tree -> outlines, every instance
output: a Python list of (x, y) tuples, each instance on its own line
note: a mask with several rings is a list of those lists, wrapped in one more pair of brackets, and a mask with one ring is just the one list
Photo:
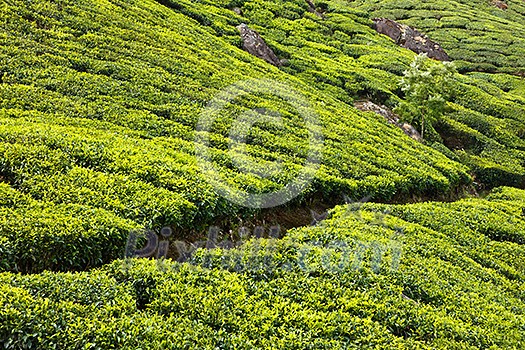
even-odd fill
[(401, 80), (400, 85), (401, 89), (405, 92), (405, 101), (401, 102), (394, 111), (409, 123), (416, 119), (420, 126), (422, 140), (424, 137), (426, 124), (433, 130), (432, 125), (442, 117), (445, 111), (446, 102), (450, 97), (453, 86), (453, 77), (456, 72), (454, 64), (450, 62), (436, 62), (429, 59), (426, 54), (421, 54), (416, 56), (409, 69), (404, 72), (404, 76)]

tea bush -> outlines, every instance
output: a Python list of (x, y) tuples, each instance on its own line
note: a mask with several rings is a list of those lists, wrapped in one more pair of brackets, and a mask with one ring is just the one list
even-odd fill
[[(339, 206), (320, 225), (290, 230), (282, 240), (253, 239), (234, 249), (199, 250), (186, 262), (138, 260), (121, 260), (129, 231), (170, 225), (176, 229), (200, 229), (222, 218), (234, 220), (259, 213), (234, 205), (218, 195), (197, 164), (195, 137), (210, 135), (212, 160), (232, 187), (261, 193), (279, 189), (296, 176), (308, 154), (307, 131), (299, 112), (284, 99), (269, 93), (244, 95), (220, 112), (210, 133), (195, 132), (198, 120), (211, 99), (230, 85), (247, 78), (266, 78), (283, 83), (307, 99), (318, 116), (323, 140), (322, 161), (311, 185), (287, 209), (319, 200), (334, 204), (345, 194), (356, 199), (371, 195), (375, 201), (451, 196), (475, 179), (488, 189), (503, 184), (524, 187), (525, 85), (519, 75), (523, 69), (523, 4), (512, 1), (506, 13), (483, 1), (316, 1), (320, 16), (310, 12), (304, 0), (200, 0), (95, 0), (27, 1), (15, 0), (0, 4), (0, 270), (0, 300), (0, 347), (18, 349), (136, 349), (140, 348), (345, 349), (524, 348), (524, 191), (514, 188), (498, 188), (484, 199), (466, 199), (453, 203), (424, 203), (405, 205), (372, 204)], [(415, 55), (372, 29), (373, 16), (386, 16), (419, 28), (445, 47), (461, 72), (454, 75), (450, 101), (437, 128), (444, 145), (419, 144), (375, 114), (354, 109), (354, 102), (365, 98), (392, 108), (406, 99), (398, 84)], [(282, 126), (258, 122), (247, 136), (246, 153), (236, 160), (229, 155), (230, 131), (237, 116), (252, 109), (267, 109), (281, 116)], [(257, 30), (279, 57), (287, 60), (279, 69), (243, 51), (236, 26), (243, 22)], [(262, 169), (279, 159), (283, 170), (266, 177), (238, 171), (235, 161), (249, 162)]]
[[(195, 160), (195, 126), (204, 107), (220, 90), (246, 77), (264, 77), (282, 81), (307, 98), (318, 115), (325, 141), (321, 166), (310, 188), (289, 205), (320, 198), (332, 202), (343, 193), (355, 198), (372, 194), (375, 200), (386, 201), (409, 195), (434, 196), (452, 192), (471, 182), (469, 171), (487, 188), (503, 185), (523, 186), (525, 171), (522, 165), (525, 104), (522, 81), (507, 74), (456, 74), (453, 98), (438, 131), (452, 140), (462, 138), (463, 148), (444, 142), (455, 154), (418, 144), (374, 114), (359, 112), (351, 106), (356, 99), (367, 98), (395, 107), (404, 97), (397, 83), (415, 55), (373, 31), (366, 4), (329, 1), (319, 4), (324, 10), (322, 18), (309, 12), (307, 3), (301, 0), (273, 2), (263, 0), (230, 2), (192, 1), (106, 1), (95, 6), (88, 0), (77, 2), (9, 3), (0, 16), (0, 73), (0, 181), (42, 203), (96, 208), (111, 216), (133, 221), (141, 227), (172, 226), (183, 229), (202, 228), (219, 219), (254, 213), (234, 205), (217, 195)], [(232, 187), (261, 193), (276, 190), (295, 177), (306, 158), (308, 146), (301, 117), (288, 102), (270, 94), (265, 96), (247, 95), (237, 101), (237, 105), (220, 112), (212, 134), (212, 156)], [(235, 116), (252, 108), (269, 108), (283, 116), (282, 128), (258, 123), (251, 131), (244, 161), (251, 160), (264, 169), (269, 161), (280, 160), (284, 170), (267, 178), (240, 174), (228, 151), (228, 133)], [(236, 26), (243, 21), (257, 30), (277, 53), (291, 62), (279, 70), (241, 50)], [(436, 26), (435, 21), (424, 21), (417, 4), (408, 2), (398, 8), (412, 12), (423, 24)], [(441, 11), (451, 5), (437, 4), (427, 11)], [(469, 21), (455, 28), (458, 33), (465, 29)], [(467, 4), (456, 9), (471, 14)], [(241, 16), (232, 11), (234, 5), (242, 9)]]
[[(198, 250), (188, 264), (168, 260), (154, 261), (141, 259), (121, 260), (88, 272), (24, 274), (0, 273), (0, 344), (5, 348), (32, 348), (81, 347), (97, 349), (150, 347), (258, 349), (277, 348), (309, 348), (334, 349), (363, 348), (386, 349), (477, 348), (520, 348), (525, 334), (523, 327), (525, 307), (523, 300), (525, 221), (521, 213), (525, 199), (525, 191), (509, 188), (498, 188), (485, 199), (466, 199), (453, 203), (430, 203), (395, 205), (364, 203), (337, 207), (318, 226), (294, 229), (283, 240), (253, 239), (240, 247), (229, 249)], [(385, 248), (379, 261), (374, 261), (374, 242)]]
[(522, 32), (515, 34), (523, 25), (523, 20), (525, 13), (525, 5), (520, 2), (509, 2), (507, 10), (498, 9), (488, 1), (466, 1), (460, 0), (423, 2), (411, 1), (379, 1), (359, 0), (348, 3), (348, 6), (355, 7), (361, 10), (371, 12), (373, 17), (387, 17), (418, 28), (442, 45), (449, 54), (453, 60), (460, 60), (465, 62), (465, 69), (474, 71), (479, 70), (505, 72), (522, 72), (525, 68), (525, 63), (523, 53), (525, 49), (525, 37)]
[[(373, 193), (377, 199), (389, 200), (400, 194), (415, 193), (426, 195), (452, 191), (471, 182), (467, 168), (430, 149), (411, 140), (377, 116), (358, 112), (350, 104), (361, 94), (396, 100), (397, 76), (413, 55), (398, 48), (369, 28), (365, 13), (334, 2), (327, 4), (326, 21), (310, 13), (304, 1), (284, 1), (281, 6), (267, 1), (240, 2), (244, 15), (235, 15), (229, 2), (161, 2), (105, 1), (96, 5), (86, 0), (71, 2), (10, 3), (4, 5), (0, 20), (0, 92), (0, 180), (45, 206), (56, 205), (61, 208), (89, 207), (107, 214), (110, 222), (118, 218), (132, 221), (141, 227), (160, 227), (166, 225), (187, 229), (206, 225), (222, 217), (235, 217), (247, 211), (218, 196), (197, 165), (194, 146), (195, 126), (204, 107), (218, 92), (241, 79), (264, 76), (285, 83), (307, 98), (318, 116), (326, 142), (323, 151), (323, 164), (310, 189), (290, 205), (319, 196), (329, 199), (343, 192), (356, 197), (365, 193)], [(308, 147), (305, 137), (305, 125), (297, 111), (285, 101), (270, 94), (266, 96), (248, 95), (220, 114), (213, 132), (212, 154), (232, 186), (261, 193), (280, 188), (295, 176), (305, 160)], [(228, 152), (228, 131), (235, 116), (251, 108), (271, 108), (283, 117), (283, 128), (270, 128), (262, 123), (251, 130), (247, 156), (263, 168), (268, 161), (281, 160), (285, 170), (267, 179), (239, 174)], [(238, 34), (235, 26), (243, 21), (253, 25), (281, 55), (290, 59), (291, 64), (279, 70), (237, 48)], [(40, 215), (27, 208), (29, 217), (38, 222)], [(41, 260), (42, 268), (56, 267)]]

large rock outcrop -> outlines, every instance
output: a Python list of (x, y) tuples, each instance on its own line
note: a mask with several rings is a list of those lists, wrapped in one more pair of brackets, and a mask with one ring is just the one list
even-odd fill
[(378, 105), (370, 101), (361, 101), (354, 104), (356, 108), (362, 111), (368, 111), (373, 112), (380, 115), (384, 117), (387, 122), (398, 127), (407, 135), (415, 140), (422, 142), (421, 134), (411, 125), (407, 123), (401, 121), (400, 118), (387, 107)]
[(255, 56), (265, 60), (267, 62), (275, 66), (280, 67), (282, 63), (277, 56), (272, 50), (266, 43), (262, 37), (254, 30), (248, 27), (246, 24), (243, 23), (236, 27), (239, 31), (243, 42), (243, 47), (246, 51)]
[(386, 35), (393, 39), (397, 44), (418, 53), (426, 53), (428, 57), (443, 61), (449, 61), (450, 59), (448, 55), (442, 47), (417, 30), (407, 25), (385, 18), (373, 18), (374, 25), (374, 29), (378, 32)]

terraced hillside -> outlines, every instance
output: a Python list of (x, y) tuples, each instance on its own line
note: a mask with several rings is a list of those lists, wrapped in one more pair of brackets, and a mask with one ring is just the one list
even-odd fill
[(520, 214), (525, 202), (525, 192), (503, 187), (486, 199), (469, 199), (449, 204), (428, 203), (398, 206), (370, 204), (337, 207), (320, 226), (293, 230), (284, 240), (255, 239), (234, 250), (199, 250), (187, 264), (142, 260), (118, 261), (99, 269), (81, 273), (46, 273), (34, 275), (0, 274), (0, 338), (6, 348), (75, 348), (79, 347), (108, 349), (165, 348), (190, 349), (437, 349), (518, 349), (523, 347), (525, 334), (524, 262), (525, 220)]
[(425, 2), (408, 0), (399, 1), (358, 0), (349, 2), (349, 6), (355, 7), (379, 17), (387, 17), (418, 28), (422, 30), (445, 47), (451, 58), (457, 62), (461, 70), (508, 73), (521, 75), (525, 74), (525, 24), (523, 20), (525, 15), (525, 4), (521, 1), (514, 0), (508, 1), (486, 0), (464, 1), (437, 1)]
[[(394, 106), (400, 98), (398, 79), (415, 55), (371, 30), (368, 14), (336, 1), (327, 3), (323, 19), (308, 11), (308, 4), (298, 0), (278, 3), (268, 1), (227, 3), (133, 1), (6, 3), (2, 5), (1, 163), (0, 172), (9, 194), (3, 210), (2, 236), (11, 243), (13, 254), (19, 257), (14, 270), (37, 271), (46, 268), (59, 269), (82, 268), (110, 261), (122, 246), (130, 226), (159, 228), (168, 224), (181, 230), (200, 226), (248, 212), (217, 195), (194, 158), (194, 128), (209, 100), (238, 80), (263, 77), (281, 82), (308, 100), (317, 115), (324, 141), (321, 165), (310, 188), (290, 205), (318, 197), (341, 203), (343, 193), (357, 199), (372, 194), (377, 201), (415, 195), (434, 196), (453, 191), (470, 182), (469, 169), (455, 161), (462, 160), (487, 187), (502, 185), (523, 186), (523, 125), (524, 98), (520, 90), (504, 91), (483, 76), (458, 75), (456, 96), (440, 130), (461, 149), (446, 155), (413, 141), (375, 115), (358, 112), (352, 105), (356, 99), (368, 98)], [(212, 131), (212, 159), (230, 186), (255, 193), (262, 193), (281, 188), (298, 174), (307, 157), (306, 126), (297, 109), (278, 96), (247, 94), (236, 105), (237, 110), (221, 111)], [(228, 133), (235, 115), (252, 108), (271, 108), (284, 117), (284, 125), (276, 129), (271, 123), (261, 123), (253, 129), (247, 155), (262, 167), (279, 158), (285, 171), (270, 171), (265, 178), (253, 172), (238, 173), (228, 153)], [(254, 27), (289, 65), (279, 70), (241, 50), (236, 25), (243, 21)], [(83, 236), (85, 252), (66, 259), (58, 257), (62, 245), (73, 245)], [(520, 87), (521, 81), (502, 76), (508, 83)], [(233, 11), (233, 5), (242, 7), (242, 17)], [(26, 198), (22, 201), (9, 201), (10, 196)], [(70, 213), (83, 212), (81, 217)]]
[[(73, 0), (0, 0), (0, 347), (41, 349), (62, 348), (106, 349), (169, 348), (326, 349), (524, 348), (523, 288), (525, 180), (525, 87), (522, 49), (525, 6), (520, 1), (509, 1), (506, 12), (486, 2), (301, 1)], [(412, 25), (443, 45), (457, 65), (444, 117), (434, 126), (425, 142), (416, 142), (376, 113), (359, 111), (354, 105), (365, 100), (393, 108), (406, 98), (398, 83), (416, 55), (372, 29), (372, 17), (385, 16)], [(346, 198), (367, 198), (375, 203), (340, 206), (316, 226), (290, 229), (281, 240), (253, 239), (234, 249), (199, 249), (184, 263), (171, 261), (123, 260), (129, 232), (170, 226), (174, 231), (171, 248), (204, 238), (209, 225), (224, 225), (221, 235), (246, 223), (282, 224), (283, 216), (343, 203)], [(281, 61), (278, 68), (244, 51), (238, 28), (242, 22), (257, 31)], [(426, 199), (451, 200), (479, 190), (494, 190), (485, 199), (473, 198), (451, 203), (432, 202), (398, 205), (394, 203)], [(266, 193), (281, 191), (284, 204), (270, 210), (263, 199)], [(239, 121), (252, 122), (250, 130), (243, 130)], [(278, 219), (267, 223), (268, 212)], [(243, 191), (254, 195), (247, 203)], [(296, 188), (286, 185), (299, 178)]]

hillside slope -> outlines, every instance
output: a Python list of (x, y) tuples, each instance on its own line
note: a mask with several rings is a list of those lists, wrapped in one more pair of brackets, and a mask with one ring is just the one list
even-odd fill
[[(492, 6), (490, 1), (322, 1), (270, 0), (0, 0), (0, 347), (16, 349), (135, 349), (139, 348), (222, 349), (518, 349), (525, 348), (525, 82), (523, 75), (525, 4), (509, 0), (507, 12)], [(354, 104), (368, 100), (392, 109), (406, 98), (398, 83), (416, 55), (372, 29), (372, 17), (386, 16), (417, 27), (445, 47), (459, 69), (445, 113), (426, 142), (416, 142), (376, 113), (359, 111)], [(181, 261), (124, 259), (129, 233), (166, 226), (173, 228), (170, 256)], [(273, 225), (316, 206), (324, 208), (361, 198), (374, 202), (341, 205), (315, 219), (316, 225), (290, 229), (279, 239), (245, 237), (232, 231), (243, 225)], [(244, 51), (237, 27), (241, 22), (256, 30), (280, 59), (278, 68)], [(232, 242), (197, 250), (192, 249), (212, 225), (221, 225), (219, 238), (246, 243), (230, 250)], [(267, 209), (264, 194), (282, 191), (283, 205)], [(485, 198), (454, 199), (477, 190), (490, 191)], [(249, 131), (239, 121), (252, 123)], [(286, 185), (299, 178), (295, 188)]]
[[(242, 79), (263, 77), (284, 83), (293, 94), (303, 96), (316, 112), (324, 140), (320, 166), (310, 187), (290, 205), (315, 199), (341, 204), (344, 194), (357, 199), (371, 194), (376, 201), (422, 195), (433, 197), (452, 192), (471, 181), (465, 163), (484, 186), (510, 185), (522, 186), (525, 172), (523, 165), (525, 98), (521, 90), (502, 91), (497, 84), (472, 75), (457, 76), (458, 91), (440, 130), (464, 146), (447, 156), (412, 140), (375, 114), (358, 112), (352, 105), (356, 99), (368, 98), (394, 106), (400, 98), (398, 79), (415, 55), (373, 31), (367, 14), (338, 1), (327, 2), (324, 19), (312, 14), (304, 1), (209, 2), (70, 1), (2, 4), (1, 84), (0, 175), (10, 196), (25, 198), (21, 203), (3, 205), (2, 236), (11, 242), (19, 270), (66, 269), (98, 265), (118, 256), (100, 250), (104, 244), (113, 252), (122, 247), (129, 227), (161, 227), (167, 225), (180, 229), (205, 228), (208, 223), (251, 213), (217, 195), (195, 160), (194, 129), (208, 102), (220, 92)], [(212, 138), (212, 160), (231, 187), (259, 194), (278, 189), (298, 175), (307, 157), (306, 126), (295, 107), (270, 93), (260, 96), (252, 94), (237, 102), (236, 110), (220, 111)], [(229, 153), (228, 132), (234, 120), (229, 117), (254, 108), (270, 108), (283, 116), (284, 124), (277, 128), (268, 123), (260, 123), (252, 130), (244, 161), (265, 169), (276, 158), (285, 167), (262, 176), (252, 171), (239, 172)], [(256, 28), (280, 57), (290, 62), (280, 70), (241, 50), (236, 26), (243, 21)], [(70, 260), (55, 256), (62, 246), (77, 243), (80, 235), (87, 241), (86, 252), (97, 250), (97, 259), (81, 254)], [(86, 213), (81, 219), (70, 214), (73, 207)], [(242, 17), (233, 11), (234, 6), (241, 6)], [(92, 226), (88, 223), (102, 220), (106, 223)], [(506, 84), (522, 84), (509, 78)]]
[[(200, 17), (187, 11), (177, 11), (153, 1), (139, 2), (41, 2), (30, 4), (2, 5), (2, 64), (0, 146), (0, 171), (3, 181), (9, 185), (7, 203), (3, 205), (2, 236), (11, 241), (20, 271), (37, 271), (43, 268), (66, 269), (97, 265), (118, 256), (102, 252), (96, 260), (84, 255), (107, 243), (122, 248), (126, 236), (120, 226), (160, 227), (168, 225), (178, 228), (204, 227), (218, 217), (233, 217), (244, 211), (215, 193), (195, 159), (194, 130), (204, 108), (215, 95), (237, 81), (260, 76), (282, 82), (306, 98), (317, 114), (324, 138), (321, 166), (312, 185), (302, 197), (342, 198), (343, 193), (356, 197), (374, 194), (377, 199), (387, 200), (396, 195), (445, 193), (470, 182), (465, 167), (412, 140), (377, 116), (359, 113), (350, 105), (288, 73), (280, 71), (229, 43), (228, 38), (221, 38), (213, 27), (203, 25), (194, 19)], [(304, 138), (306, 126), (297, 109), (281, 98), (268, 93), (262, 96), (252, 94), (238, 103), (234, 111), (221, 111), (215, 127), (212, 146), (213, 160), (231, 186), (258, 193), (280, 188), (296, 176), (307, 156), (308, 140)], [(253, 129), (247, 155), (262, 167), (277, 158), (285, 169), (267, 176), (237, 171), (230, 157), (227, 138), (232, 121), (228, 113), (239, 113), (254, 107), (274, 109), (283, 116), (284, 124), (279, 129), (264, 123)], [(68, 260), (57, 257), (63, 245), (74, 245), (81, 235), (87, 242), (86, 251)], [(213, 7), (217, 17), (229, 21), (229, 32), (233, 35), (240, 18), (219, 16), (227, 10)], [(71, 205), (87, 213), (84, 220), (72, 214)], [(103, 226), (91, 225), (98, 218), (107, 222)], [(25, 199), (10, 202), (10, 196)]]
[[(453, 60), (456, 61), (462, 71), (479, 71), (507, 73), (525, 75), (525, 4), (521, 1), (498, 1), (486, 0), (464, 1), (460, 0), (423, 2), (417, 1), (384, 1), (358, 0), (349, 2), (349, 6), (355, 7), (372, 14), (376, 17), (387, 17), (419, 28), (443, 45)], [(507, 4), (507, 8), (499, 8), (497, 2)]]
[(448, 204), (432, 203), (393, 206), (372, 204), (337, 207), (321, 226), (293, 230), (284, 240), (253, 239), (240, 248), (229, 250), (197, 250), (189, 264), (142, 260), (118, 261), (99, 270), (81, 273), (48, 273), (33, 275), (0, 274), (0, 340), (7, 349), (30, 343), (30, 348), (51, 348), (134, 349), (138, 348), (217, 349), (518, 349), (523, 348), (525, 341), (524, 249), (525, 221), (520, 210), (525, 204), (525, 191), (502, 188), (486, 199), (470, 199)]

